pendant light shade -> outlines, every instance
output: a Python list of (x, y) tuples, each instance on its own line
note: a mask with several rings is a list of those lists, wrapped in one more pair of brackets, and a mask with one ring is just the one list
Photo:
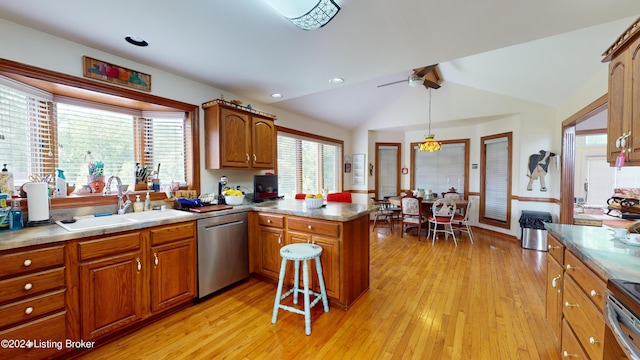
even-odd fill
[(267, 0), (274, 8), (295, 25), (301, 29), (306, 30), (316, 30), (327, 24), (338, 12), (341, 8), (332, 0)]
[(425, 151), (432, 152), (436, 151), (441, 150), (441, 143), (435, 140), (435, 135), (431, 133), (431, 88), (429, 88), (429, 129), (428, 127), (429, 132), (424, 141), (419, 145), (418, 150), (421, 151)]

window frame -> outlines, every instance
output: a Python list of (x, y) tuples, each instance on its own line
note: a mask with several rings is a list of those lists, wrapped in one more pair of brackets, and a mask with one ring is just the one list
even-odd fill
[[(46, 87), (46, 91), (79, 99), (108, 104), (114, 104), (139, 110), (157, 110), (178, 111), (186, 113), (185, 128), (191, 143), (185, 155), (187, 167), (187, 187), (200, 191), (200, 167), (199, 120), (199, 106), (154, 95), (91, 80), (77, 77), (5, 59), (0, 58), (0, 74), (21, 82), (40, 87)], [(102, 194), (86, 195), (51, 199), (51, 209), (58, 209), (82, 206), (109, 205), (114, 203), (113, 196), (102, 196)], [(156, 200), (166, 197), (164, 193), (151, 193), (151, 199)], [(21, 206), (26, 207), (26, 200)]]
[[(307, 138), (310, 140), (314, 140), (331, 143), (335, 145), (340, 147), (341, 155), (339, 161), (339, 165), (337, 171), (339, 178), (337, 182), (340, 186), (339, 191), (344, 191), (344, 176), (343, 172), (344, 166), (344, 141), (337, 139), (331, 138), (309, 133), (302, 131), (288, 128), (276, 125), (276, 136), (281, 132), (287, 134), (294, 135), (294, 136)], [(275, 169), (274, 169), (277, 175), (277, 164)]]
[[(511, 218), (512, 186), (513, 146), (512, 131), (503, 133), (485, 136), (481, 137), (480, 141), (481, 153), (480, 188), (479, 221), (481, 223), (497, 227), (507, 229), (511, 229)], [(486, 217), (485, 215), (486, 211), (486, 177), (487, 173), (486, 166), (486, 146), (485, 141), (504, 137), (507, 138), (508, 155), (507, 156), (507, 173), (506, 206), (506, 218), (505, 222)]]
[[(465, 180), (464, 187), (462, 190), (464, 198), (468, 200), (469, 192), (469, 178), (470, 156), (470, 139), (463, 139), (443, 140), (439, 142), (442, 144), (464, 144), (465, 149), (464, 160), (464, 178)], [(415, 157), (415, 148), (419, 146), (420, 142), (411, 142), (410, 145), (410, 174), (416, 174), (415, 173), (416, 160)], [(410, 190), (415, 189), (415, 181), (413, 175), (410, 175)], [(460, 193), (461, 189), (455, 189)]]

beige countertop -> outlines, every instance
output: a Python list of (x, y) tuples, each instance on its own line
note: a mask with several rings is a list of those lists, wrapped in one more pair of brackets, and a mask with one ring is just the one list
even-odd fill
[(16, 231), (6, 230), (0, 231), (0, 251), (36, 245), (40, 245), (71, 240), (87, 237), (105, 235), (125, 231), (135, 230), (155, 226), (182, 222), (217, 216), (221, 216), (238, 212), (257, 211), (299, 216), (334, 221), (350, 221), (375, 211), (375, 207), (363, 204), (330, 203), (319, 209), (307, 209), (304, 200), (278, 200), (255, 204), (248, 204), (236, 206), (232, 209), (199, 214), (191, 212), (189, 216), (183, 216), (176, 218), (148, 221), (143, 221), (114, 227), (83, 231), (70, 232), (56, 224), (24, 228)]

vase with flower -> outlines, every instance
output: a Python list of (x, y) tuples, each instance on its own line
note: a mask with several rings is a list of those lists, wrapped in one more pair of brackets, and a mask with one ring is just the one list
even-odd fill
[(104, 163), (101, 161), (95, 161), (97, 162), (90, 161), (88, 164), (88, 171), (89, 175), (87, 177), (87, 182), (91, 189), (93, 193), (100, 193), (104, 190), (105, 184), (104, 167)]

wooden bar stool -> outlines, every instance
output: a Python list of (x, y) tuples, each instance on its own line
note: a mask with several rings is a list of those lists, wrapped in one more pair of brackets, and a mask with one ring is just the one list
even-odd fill
[[(322, 249), (319, 245), (311, 244), (299, 243), (287, 245), (281, 248), (280, 253), (282, 258), (282, 262), (274, 305), (272, 319), (272, 323), (275, 324), (277, 320), (278, 310), (281, 309), (304, 315), (305, 319), (305, 331), (306, 335), (311, 335), (311, 324), (310, 309), (322, 299), (324, 308), (324, 312), (328, 312), (329, 308), (320, 259), (322, 253)], [(282, 295), (282, 291), (288, 259), (294, 261), (295, 272), (293, 288)], [(317, 275), (321, 292), (317, 293), (309, 289), (309, 273), (307, 260), (315, 259)], [(286, 297), (293, 294), (293, 303), (298, 304), (298, 293), (302, 293), (304, 297), (304, 310), (281, 304)], [(304, 289), (299, 289), (299, 270), (301, 260), (303, 264), (303, 283)], [(310, 304), (310, 295), (317, 296)]]

